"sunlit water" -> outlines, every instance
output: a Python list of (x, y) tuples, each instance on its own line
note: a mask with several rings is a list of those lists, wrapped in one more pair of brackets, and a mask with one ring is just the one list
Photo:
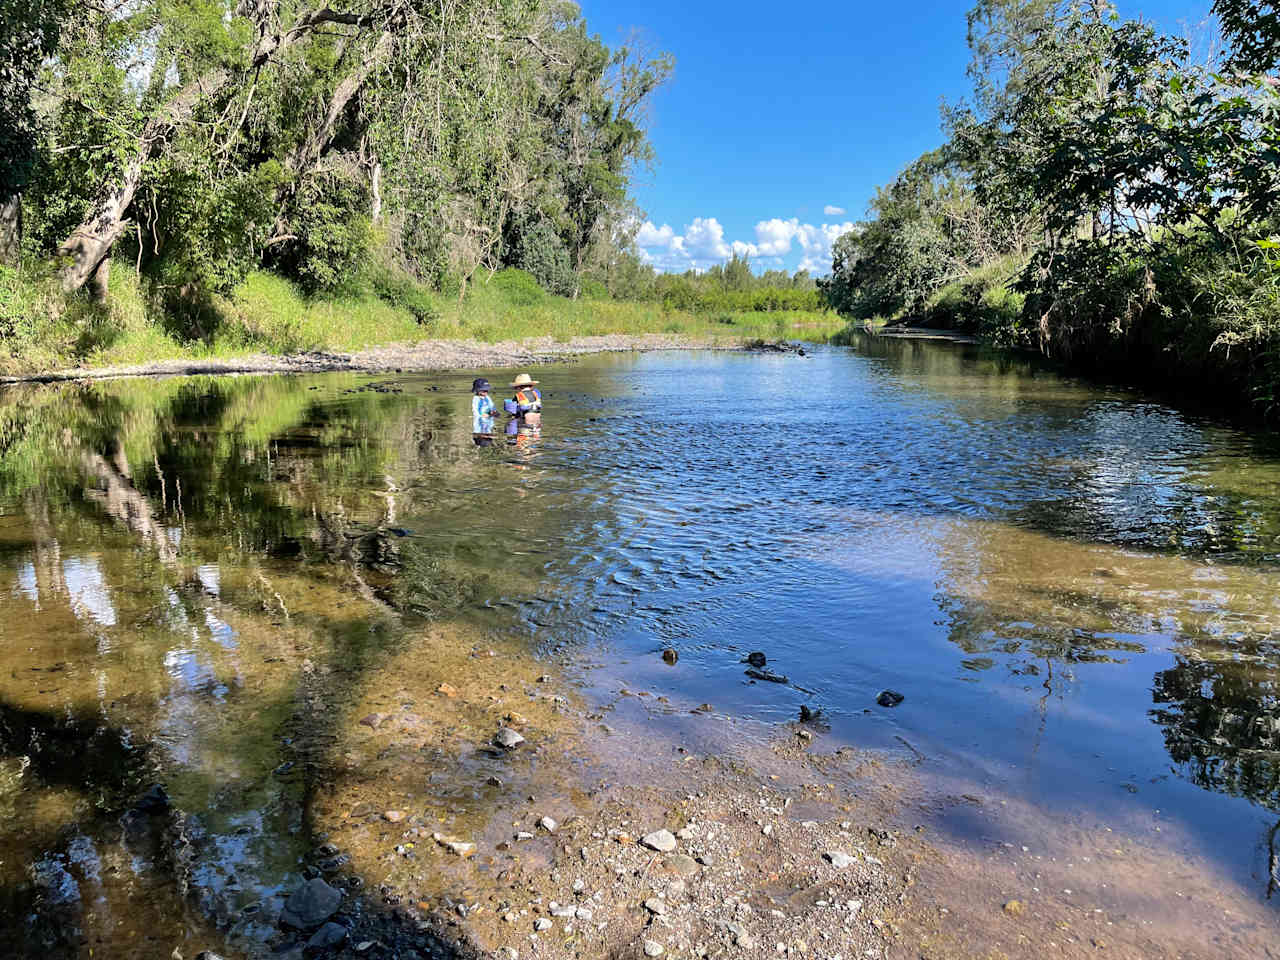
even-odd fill
[[(910, 752), (939, 783), (981, 785), (1068, 820), (1094, 818), (1122, 828), (1166, 824), (1170, 845), (1210, 861), (1251, 897), (1268, 898), (1280, 805), (1280, 591), (1280, 451), (1268, 438), (951, 345), (873, 341), (855, 350), (819, 349), (807, 356), (680, 352), (603, 358), (539, 370), (547, 406), (542, 436), (473, 446), (467, 386), (474, 375), (175, 380), (13, 388), (0, 398), (0, 814), (0, 874), (13, 941), (76, 954), (106, 942), (156, 956), (149, 931), (225, 923), (218, 911), (289, 888), (308, 842), (308, 783), (289, 772), (301, 753), (323, 755), (330, 740), (298, 711), (299, 654), (370, 673), (360, 682), (395, 690), (401, 679), (377, 675), (378, 654), (433, 617), (520, 645), (569, 670), (601, 704), (628, 688), (666, 697), (651, 723), (695, 734), (704, 702), (757, 737), (811, 709), (822, 739)], [(153, 892), (171, 882), (145, 842), (131, 842), (118, 817), (155, 781), (207, 831), (211, 851), (191, 867), (192, 902)], [(753, 682), (740, 659), (756, 649), (788, 683)], [(905, 695), (897, 708), (876, 703), (885, 688)]]

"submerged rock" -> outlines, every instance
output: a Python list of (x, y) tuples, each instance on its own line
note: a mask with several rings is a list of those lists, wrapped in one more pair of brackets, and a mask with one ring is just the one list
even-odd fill
[(319, 878), (313, 878), (292, 894), (286, 902), (280, 917), (281, 924), (302, 930), (312, 929), (325, 922), (337, 911), (342, 899), (342, 893)]
[(905, 696), (897, 691), (887, 689), (880, 692), (877, 698), (877, 702), (880, 706), (888, 708), (895, 707), (902, 703), (905, 699)]
[(524, 742), (525, 738), (509, 727), (501, 727), (495, 735), (493, 739), (494, 744), (504, 749), (510, 750), (514, 749)]
[(375, 730), (380, 727), (387, 717), (385, 713), (376, 712), (365, 716), (358, 722)]
[(748, 663), (752, 666), (757, 668), (766, 666), (767, 660), (766, 655), (760, 651), (752, 651), (742, 662)]
[(326, 950), (341, 944), (348, 936), (347, 928), (335, 922), (327, 922), (311, 937), (306, 945), (306, 949), (310, 951)]
[(754, 679), (776, 683), (785, 684), (789, 682), (788, 676), (778, 674), (766, 669), (762, 670), (750, 668), (745, 671), (746, 675)]
[(150, 788), (140, 799), (134, 809), (145, 814), (154, 814), (161, 813), (168, 809), (170, 802), (169, 798), (162, 785), (157, 783)]
[(833, 850), (823, 854), (824, 859), (831, 863), (836, 869), (844, 869), (852, 865), (856, 862), (854, 858), (843, 851)]
[(670, 665), (676, 664), (678, 660), (678, 652), (673, 648), (665, 648), (662, 653), (662, 658), (664, 662)]

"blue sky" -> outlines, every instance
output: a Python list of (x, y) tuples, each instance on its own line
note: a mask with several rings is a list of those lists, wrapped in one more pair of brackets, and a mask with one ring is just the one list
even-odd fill
[[(736, 245), (760, 267), (810, 268), (816, 274), (829, 270), (831, 241), (864, 213), (874, 190), (921, 153), (939, 144), (939, 101), (967, 94), (965, 16), (971, 0), (923, 0), (901, 8), (893, 3), (802, 0), (788, 4), (755, 0), (582, 0), (589, 29), (613, 47), (638, 27), (650, 47), (676, 56), (675, 78), (653, 100), (650, 135), (659, 156), (655, 171), (643, 174), (635, 192), (648, 220), (638, 239), (651, 259), (662, 268), (680, 270), (722, 261)], [(1206, 19), (1210, 0), (1118, 0), (1121, 15), (1154, 20), (1166, 32), (1177, 33)]]

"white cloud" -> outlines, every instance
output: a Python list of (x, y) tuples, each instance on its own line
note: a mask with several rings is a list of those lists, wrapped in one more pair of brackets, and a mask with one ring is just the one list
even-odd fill
[(671, 226), (667, 224), (657, 227), (652, 222), (646, 221), (640, 228), (636, 235), (636, 243), (641, 247), (669, 247), (675, 235)]
[(801, 223), (798, 218), (763, 220), (755, 224), (755, 241), (727, 240), (723, 227), (715, 217), (697, 217), (678, 235), (670, 225), (657, 226), (651, 222), (643, 223), (636, 235), (636, 243), (646, 261), (661, 270), (680, 272), (691, 268), (702, 271), (735, 255), (782, 266), (785, 258), (798, 245), (801, 255), (799, 267), (820, 275), (830, 271), (832, 245), (839, 236), (855, 227), (852, 222), (813, 224)]
[(845, 215), (847, 211), (844, 208), (834, 205), (829, 204), (823, 207), (823, 214), (826, 216), (841, 216)]

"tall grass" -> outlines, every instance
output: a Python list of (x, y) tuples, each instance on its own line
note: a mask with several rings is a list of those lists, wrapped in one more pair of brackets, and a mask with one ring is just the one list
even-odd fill
[(583, 336), (665, 334), (704, 339), (789, 338), (823, 340), (843, 324), (834, 313), (805, 311), (722, 310), (712, 314), (665, 309), (661, 303), (614, 301), (597, 288), (574, 300), (547, 294), (523, 271), (482, 272), (473, 279), (464, 298), (428, 290), (404, 276), (377, 276), (345, 292), (308, 298), (290, 281), (266, 271), (253, 272), (230, 296), (212, 298), (189, 313), (180, 312), (133, 272), (119, 269), (111, 278), (111, 296), (106, 304), (93, 303), (86, 295), (62, 296), (48, 272), (0, 268), (0, 372), (22, 374), (78, 366), (132, 365), (171, 359), (226, 359), (255, 353), (282, 354), (316, 350), (350, 352), (381, 344), (460, 339), (494, 342), (546, 337), (565, 342)]

